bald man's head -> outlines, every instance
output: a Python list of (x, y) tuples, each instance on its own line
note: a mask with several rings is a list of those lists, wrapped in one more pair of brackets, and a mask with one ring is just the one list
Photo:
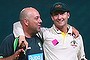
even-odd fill
[(29, 17), (35, 12), (39, 13), (35, 8), (31, 7), (26, 7), (28, 8), (24, 8), (20, 13), (20, 18), (19, 16), (20, 20), (27, 19), (29, 18), (27, 17)]
[(41, 20), (39, 12), (34, 8), (30, 7), (26, 8), (24, 8), (20, 13), (20, 21), (22, 25), (24, 31), (26, 35), (30, 35), (35, 34), (40, 31), (42, 20)]

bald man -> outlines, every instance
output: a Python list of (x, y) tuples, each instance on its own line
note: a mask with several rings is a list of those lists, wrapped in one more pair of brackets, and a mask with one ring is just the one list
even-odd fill
[[(42, 20), (41, 20), (39, 12), (34, 8), (30, 7), (28, 7), (21, 10), (23, 11), (20, 12), (20, 16), (19, 17), (21, 25), (22, 25), (26, 40), (27, 41), (29, 45), (27, 46), (30, 46), (26, 49), (25, 50), (24, 54), (19, 57), (19, 60), (37, 60), (35, 59), (40, 60), (44, 60), (44, 55), (42, 45), (41, 39), (35, 34), (40, 31)], [(15, 51), (19, 49), (18, 45), (15, 50), (14, 48), (13, 50), (13, 45), (15, 42), (14, 43), (15, 39), (15, 38), (13, 34), (11, 34), (7, 36), (3, 41), (0, 47), (0, 56), (5, 57), (11, 56)]]

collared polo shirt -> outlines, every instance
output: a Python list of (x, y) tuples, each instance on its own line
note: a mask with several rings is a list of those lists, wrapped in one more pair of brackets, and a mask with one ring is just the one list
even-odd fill
[(78, 60), (83, 57), (85, 56), (84, 51), (83, 43), (81, 35), (79, 35), (79, 37), (75, 39), (72, 35), (72, 27), (70, 27), (68, 28), (68, 32), (66, 34), (62, 34), (62, 32), (61, 31), (56, 29), (54, 24), (51, 28), (44, 32), (43, 33), (44, 42), (43, 46), (45, 54), (45, 60)]

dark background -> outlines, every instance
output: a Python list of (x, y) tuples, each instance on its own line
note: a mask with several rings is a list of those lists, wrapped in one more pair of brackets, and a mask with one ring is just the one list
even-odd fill
[(69, 20), (69, 24), (74, 26), (75, 28), (79, 30), (81, 35), (83, 36), (85, 49), (86, 55), (86, 56), (88, 59), (89, 60), (90, 60), (90, 40), (89, 42), (90, 36), (90, 26), (89, 28), (90, 24), (90, 20), (89, 22), (90, 18), (90, 0), (0, 0), (0, 44), (4, 38), (9, 34), (12, 33), (13, 27), (13, 23), (19, 20), (19, 12), (25, 7), (33, 6), (34, 7), (39, 11), (40, 11), (41, 17), (43, 21), (43, 26), (47, 27), (51, 27), (52, 23), (49, 12), (51, 6), (56, 2), (60, 1), (66, 3), (68, 5), (71, 12), (71, 16)]

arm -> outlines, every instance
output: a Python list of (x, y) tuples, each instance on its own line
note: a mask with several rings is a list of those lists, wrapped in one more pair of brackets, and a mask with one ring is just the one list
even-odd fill
[(21, 52), (25, 51), (21, 49), (15, 52), (17, 53), (14, 53), (13, 45), (14, 39), (14, 38), (13, 34), (11, 34), (7, 36), (2, 42), (0, 46), (0, 59), (3, 60), (13, 60), (17, 57), (19, 57), (20, 52)]
[[(26, 50), (28, 48), (28, 44), (26, 40), (25, 41), (25, 37), (22, 27), (23, 26), (19, 23), (21, 22), (17, 22), (13, 24), (13, 32), (15, 37), (18, 37), (19, 35), (19, 47), (22, 41), (24, 41), (26, 46)], [(77, 38), (79, 34), (78, 30), (77, 30), (73, 27), (72, 29), (73, 33), (75, 36), (75, 38)], [(42, 39), (43, 37), (42, 36), (42, 32), (43, 32), (49, 28), (41, 28), (41, 30), (40, 34), (39, 34)], [(70, 26), (69, 24), (68, 26)]]
[[(13, 32), (15, 37), (22, 36), (20, 35), (25, 36), (23, 31), (22, 26), (20, 22), (21, 21), (14, 23), (13, 26)], [(72, 26), (72, 31), (74, 32), (72, 32), (75, 36), (76, 39), (79, 35), (79, 31), (75, 28)], [(43, 32), (49, 28), (41, 28), (42, 33)], [(68, 26), (70, 26), (69, 24)]]
[(25, 41), (25, 37), (22, 26), (20, 22), (21, 21), (14, 23), (13, 26), (13, 33), (15, 37), (19, 37), (19, 47), (20, 45), (23, 40), (25, 44), (26, 46), (26, 50), (28, 48), (28, 44), (26, 40)]
[[(13, 33), (15, 37), (19, 37), (19, 47), (21, 43), (23, 40), (26, 46), (26, 50), (28, 48), (28, 44), (25, 38), (25, 37), (22, 26), (20, 22), (21, 21), (14, 23), (13, 26)], [(42, 35), (42, 31), (43, 33), (46, 29), (47, 31), (47, 28), (41, 28), (41, 32), (37, 34), (39, 37), (43, 38)]]
[(74, 27), (68, 24), (68, 28), (69, 27), (71, 26), (72, 28), (72, 34), (74, 34), (74, 38), (77, 38), (79, 35), (79, 31), (75, 28)]
[(75, 36), (73, 37), (76, 38), (79, 36), (79, 32), (76, 28), (72, 27), (72, 32)]
[(87, 60), (85, 57), (84, 47), (83, 40), (81, 35), (78, 35), (80, 36), (76, 39), (79, 39), (80, 43), (80, 49), (78, 53), (78, 56), (79, 60)]
[(15, 37), (19, 37), (20, 35), (25, 36), (23, 30), (22, 26), (19, 20), (18, 22), (14, 23), (13, 26), (13, 32)]
[(19, 56), (20, 56), (20, 52), (24, 52), (24, 50), (22, 49), (20, 49), (17, 51), (12, 55), (8, 57), (4, 58), (0, 58), (0, 60), (18, 60)]

